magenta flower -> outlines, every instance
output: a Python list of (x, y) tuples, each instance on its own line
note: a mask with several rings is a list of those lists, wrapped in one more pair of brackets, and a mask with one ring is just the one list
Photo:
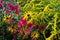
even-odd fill
[(10, 13), (10, 10), (6, 10), (5, 13), (8, 14)]
[(16, 14), (19, 14), (20, 11), (17, 9), (17, 11), (16, 9), (14, 13)]
[(26, 34), (30, 34), (30, 30), (28, 28), (25, 33)]
[(33, 23), (31, 21), (29, 24), (28, 22), (28, 27), (29, 29), (33, 28)]
[(15, 5), (13, 6), (16, 11), (19, 7), (18, 3), (17, 5)]
[(22, 27), (22, 24), (20, 23), (17, 24), (19, 29), (20, 28)]
[(40, 30), (44, 31), (45, 27), (45, 25), (43, 24), (40, 25)]
[(14, 10), (14, 8), (11, 2), (10, 1), (7, 5), (7, 6), (10, 10)]
[(22, 18), (20, 18), (20, 22), (22, 25), (26, 25), (27, 22), (26, 19)]
[(10, 1), (7, 5), (8, 9), (9, 8), (13, 5), (12, 4)]

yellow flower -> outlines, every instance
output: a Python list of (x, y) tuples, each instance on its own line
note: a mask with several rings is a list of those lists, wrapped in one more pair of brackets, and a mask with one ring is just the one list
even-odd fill
[(31, 38), (33, 38), (34, 39), (39, 37), (39, 33), (36, 31), (35, 31), (31, 33)]
[(3, 17), (3, 22), (6, 22), (10, 19), (11, 15), (8, 15)]
[(17, 30), (15, 29), (10, 26), (10, 27), (7, 28), (9, 32), (10, 30), (11, 34), (14, 30)]
[(23, 15), (23, 17), (29, 21), (30, 22), (33, 20), (37, 20), (37, 16), (38, 16), (37, 12), (27, 11), (29, 12), (25, 12)]

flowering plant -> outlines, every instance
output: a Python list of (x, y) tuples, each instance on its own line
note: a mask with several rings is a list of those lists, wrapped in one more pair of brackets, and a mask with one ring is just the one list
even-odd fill
[(59, 26), (60, 22), (60, 17), (59, 19), (60, 15), (60, 1), (58, 0), (0, 0), (0, 40), (60, 40), (60, 24)]

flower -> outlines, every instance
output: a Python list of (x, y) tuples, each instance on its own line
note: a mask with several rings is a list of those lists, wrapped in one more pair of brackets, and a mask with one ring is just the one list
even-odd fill
[(10, 10), (6, 10), (5, 13), (8, 14), (10, 13)]
[(31, 38), (34, 39), (39, 37), (39, 35), (38, 31), (35, 31), (31, 33)]
[(12, 7), (12, 3), (10, 1), (7, 5), (8, 8)]
[(40, 30), (44, 31), (43, 30), (45, 29), (45, 25), (43, 24), (40, 25)]
[(33, 24), (34, 23), (30, 22), (29, 21), (28, 26), (29, 29), (33, 28)]
[(18, 13), (20, 12), (17, 8), (14, 13), (16, 14), (20, 14)]
[(4, 16), (3, 19), (4, 22), (8, 22), (9, 18), (10, 20), (11, 15), (6, 15), (8, 16)]
[(26, 19), (22, 18), (20, 18), (20, 22), (22, 25), (26, 25), (27, 22)]
[(10, 26), (7, 28), (9, 32), (10, 31), (13, 35), (14, 34), (16, 33), (16, 29), (15, 29)]
[(19, 8), (19, 5), (17, 4), (13, 6), (15, 10)]
[(28, 34), (26, 35), (30, 34), (30, 30), (28, 28), (25, 32), (25, 34)]
[(22, 27), (22, 24), (20, 23), (17, 24), (19, 29), (20, 28)]

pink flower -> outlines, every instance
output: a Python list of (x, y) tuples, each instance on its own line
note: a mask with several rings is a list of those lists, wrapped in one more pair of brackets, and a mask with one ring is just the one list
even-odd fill
[(26, 25), (27, 22), (26, 19), (22, 18), (20, 18), (20, 22), (22, 25)]
[(5, 11), (7, 15), (8, 14), (10, 13), (10, 10), (7, 10)]
[(14, 8), (11, 2), (10, 1), (7, 5), (7, 6), (10, 10), (14, 10)]
[(33, 24), (34, 23), (30, 22), (29, 21), (28, 26), (29, 29), (33, 28)]
[(16, 11), (19, 7), (18, 3), (17, 5), (15, 5), (13, 6)]
[(30, 34), (30, 30), (28, 28), (25, 33), (26, 34)]
[(14, 13), (16, 14), (20, 14), (18, 13), (20, 12), (17, 8)]
[(12, 4), (10, 1), (7, 5), (8, 9), (9, 8), (13, 5)]
[(17, 24), (19, 29), (20, 28), (22, 27), (22, 24), (20, 23)]

